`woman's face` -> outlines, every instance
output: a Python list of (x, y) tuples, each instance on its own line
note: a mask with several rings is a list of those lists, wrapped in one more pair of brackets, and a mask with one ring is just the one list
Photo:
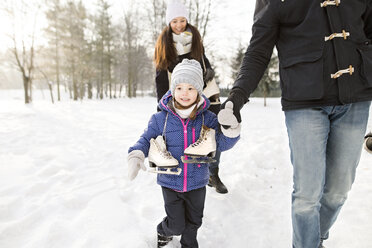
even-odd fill
[(183, 32), (185, 31), (187, 23), (187, 19), (184, 17), (178, 17), (171, 20), (170, 24), (173, 34), (174, 33), (178, 35)]
[(175, 99), (178, 103), (184, 107), (188, 107), (194, 104), (196, 101), (198, 94), (197, 90), (190, 84), (185, 83), (181, 83), (177, 85), (175, 89)]

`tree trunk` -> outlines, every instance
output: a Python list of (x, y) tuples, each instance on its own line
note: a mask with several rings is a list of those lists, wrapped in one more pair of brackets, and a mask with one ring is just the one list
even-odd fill
[(84, 99), (85, 91), (85, 84), (83, 83), (81, 83), (79, 89), (79, 96), (80, 100), (83, 100)]
[(55, 40), (57, 40), (56, 47), (56, 74), (57, 90), (57, 98), (59, 102), (61, 100), (60, 93), (60, 76), (59, 65), (59, 61), (58, 46), (59, 48), (58, 43), (58, 39)]
[(73, 79), (73, 100), (76, 100), (74, 101), (78, 100), (78, 89), (77, 84), (75, 79)]
[(121, 98), (121, 95), (123, 84), (120, 84), (119, 91), (119, 98)]
[(29, 98), (29, 102), (32, 102), (32, 81), (30, 77), (27, 77), (28, 79), (29, 95), (28, 98)]
[(59, 102), (61, 100), (60, 93), (60, 84), (59, 77), (57, 77), (57, 97)]
[(100, 88), (100, 84), (101, 83), (97, 82), (97, 86), (96, 95), (96, 99), (99, 99)]
[(29, 87), (29, 78), (27, 76), (23, 76), (24, 91), (25, 97), (25, 104), (26, 104), (30, 103), (29, 92), (28, 93)]
[(70, 84), (68, 87), (70, 99), (74, 99), (73, 98), (72, 88)]
[(88, 99), (92, 99), (93, 95), (92, 90), (93, 86), (92, 88), (92, 83), (89, 82), (88, 85)]
[(100, 99), (103, 99), (103, 82), (101, 82), (99, 96)]
[(52, 84), (48, 82), (47, 81), (50, 92), (51, 100), (54, 105), (54, 100), (52, 88)]

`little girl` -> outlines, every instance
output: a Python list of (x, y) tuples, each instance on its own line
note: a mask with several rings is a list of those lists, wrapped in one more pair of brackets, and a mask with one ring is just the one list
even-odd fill
[(147, 128), (135, 145), (129, 148), (128, 161), (128, 176), (131, 181), (136, 177), (140, 168), (146, 170), (144, 160), (148, 155), (151, 139), (161, 135), (165, 137), (166, 147), (173, 157), (177, 159), (182, 170), (181, 175), (157, 174), (157, 182), (162, 188), (165, 210), (167, 215), (157, 227), (158, 239), (158, 247), (164, 246), (170, 241), (174, 235), (182, 235), (180, 240), (182, 247), (198, 247), (197, 236), (197, 230), (201, 226), (207, 185), (209, 177), (208, 164), (198, 164), (182, 163), (181, 157), (187, 147), (199, 138), (203, 125), (215, 130), (215, 137), (218, 151), (224, 151), (232, 148), (239, 139), (240, 131), (240, 123), (228, 129), (221, 127), (222, 133), (219, 129), (216, 115), (208, 110), (209, 101), (202, 93), (204, 83), (201, 66), (196, 60), (185, 59), (175, 67), (172, 74), (170, 90), (163, 96), (159, 103), (160, 112), (152, 115)]
[[(218, 86), (213, 84), (214, 71), (209, 61), (204, 52), (204, 48), (202, 39), (199, 30), (190, 23), (189, 12), (185, 5), (179, 0), (168, 1), (166, 12), (166, 26), (158, 37), (155, 47), (154, 59), (156, 70), (156, 78), (155, 76), (157, 98), (158, 102), (170, 88), (170, 81), (169, 76), (173, 71), (174, 67), (184, 59), (196, 59), (200, 64), (204, 74), (204, 85), (209, 84), (209, 89), (213, 88), (212, 92), (209, 90), (203, 92), (210, 92), (207, 96), (210, 101), (209, 110), (217, 115), (220, 109), (219, 92)], [(208, 186), (214, 187), (217, 192), (223, 194), (228, 193), (228, 189), (222, 181), (219, 174), (220, 160), (221, 151), (216, 151), (215, 161), (209, 165), (210, 175)]]

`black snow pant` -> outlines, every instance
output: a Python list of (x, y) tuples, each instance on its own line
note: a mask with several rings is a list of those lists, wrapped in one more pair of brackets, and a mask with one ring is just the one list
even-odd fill
[(201, 188), (187, 192), (177, 192), (171, 189), (164, 187), (162, 187), (165, 209), (167, 215), (157, 227), (157, 231), (162, 235), (167, 236), (182, 235), (180, 242), (183, 248), (198, 248), (197, 235), (197, 229), (201, 226), (202, 222), (203, 213), (206, 194), (206, 187)]

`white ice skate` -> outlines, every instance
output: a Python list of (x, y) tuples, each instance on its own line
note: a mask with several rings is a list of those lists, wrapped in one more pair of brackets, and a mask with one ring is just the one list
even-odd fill
[(372, 154), (372, 132), (369, 132), (365, 137), (364, 143), (364, 147), (366, 151)]
[[(176, 159), (167, 151), (165, 142), (163, 138), (163, 136), (159, 136), (155, 139), (151, 138), (150, 143), (150, 147), (148, 157), (149, 164), (150, 168), (154, 168), (154, 169), (148, 171), (151, 172), (162, 174), (169, 174), (180, 175), (180, 174), (182, 170), (181, 168), (177, 168), (179, 164), (177, 159)], [(178, 169), (175, 171), (170, 169), (173, 169), (176, 168)]]
[(216, 149), (215, 130), (204, 125), (203, 125), (199, 139), (194, 143), (187, 147), (184, 152), (185, 156), (182, 156), (181, 159), (183, 163), (210, 163), (215, 162), (217, 161), (213, 159), (214, 155), (215, 157)]

